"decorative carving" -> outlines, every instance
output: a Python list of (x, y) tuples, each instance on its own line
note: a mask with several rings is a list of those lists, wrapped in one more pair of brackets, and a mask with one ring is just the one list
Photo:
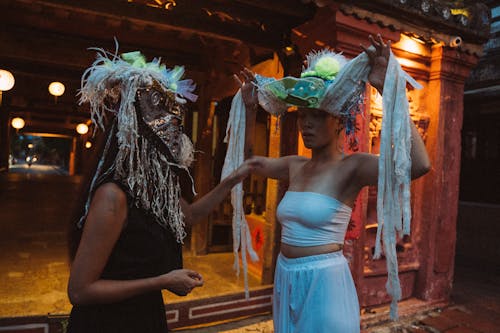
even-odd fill
[[(433, 23), (441, 28), (451, 31), (461, 30), (475, 33), (484, 38), (489, 34), (489, 28), (491, 20), (490, 10), (485, 1), (459, 0), (423, 0), (419, 1), (405, 0), (379, 0), (365, 1), (354, 6), (352, 5), (352, 1), (341, 0), (337, 2), (345, 3), (341, 6), (341, 10), (348, 14), (352, 14), (365, 19), (369, 18), (368, 13), (379, 13), (411, 18), (422, 25), (421, 22)], [(315, 0), (318, 6), (335, 2), (324, 0)], [(376, 22), (377, 18), (371, 15), (371, 20)], [(365, 11), (358, 9), (362, 7)]]
[(144, 4), (151, 7), (164, 9), (167, 10), (172, 10), (177, 4), (175, 0), (128, 0), (128, 2), (136, 2)]
[[(382, 97), (375, 88), (371, 87), (370, 90), (370, 119), (369, 130), (370, 132), (369, 137), (372, 148), (375, 147), (379, 137), (382, 125)], [(417, 95), (418, 94), (416, 90), (407, 90), (408, 101), (409, 103), (410, 116), (425, 143), (427, 136), (427, 132), (431, 118), (423, 112), (420, 111), (419, 99)], [(371, 152), (377, 152), (376, 150)]]
[(430, 121), (430, 117), (426, 115), (421, 113), (417, 114), (411, 114), (410, 112), (410, 116), (414, 123), (423, 141), (426, 142), (427, 137), (427, 133)]

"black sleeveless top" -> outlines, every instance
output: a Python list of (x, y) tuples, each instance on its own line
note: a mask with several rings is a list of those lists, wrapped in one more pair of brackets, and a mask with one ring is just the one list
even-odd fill
[[(128, 213), (125, 225), (117, 242), (114, 247), (101, 276), (102, 279), (119, 280), (130, 280), (157, 276), (182, 267), (182, 248), (169, 228), (165, 229), (155, 222), (152, 215), (135, 206), (128, 194)], [(135, 296), (119, 302), (108, 304), (97, 304), (81, 306), (74, 306), (71, 312), (67, 333), (111, 333), (115, 332), (125, 333), (130, 332), (153, 333), (168, 332), (164, 304), (161, 291), (155, 291), (146, 294)], [(112, 181), (123, 188), (119, 183)]]

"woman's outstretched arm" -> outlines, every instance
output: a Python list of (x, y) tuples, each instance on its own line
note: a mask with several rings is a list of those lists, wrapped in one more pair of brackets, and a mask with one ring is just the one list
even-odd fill
[(185, 200), (181, 198), (181, 205), (183, 213), (185, 217), (185, 223), (189, 225), (195, 224), (205, 217), (209, 215), (212, 210), (225, 199), (233, 187), (245, 179), (252, 171), (253, 165), (246, 160), (242, 165), (231, 174), (225, 178), (214, 188), (209, 192), (194, 202), (190, 204)]
[(245, 67), (240, 73), (242, 80), (235, 74), (235, 78), (239, 84), (241, 89), (242, 98), (245, 108), (245, 145), (244, 149), (245, 161), (241, 166), (230, 175), (224, 179), (211, 191), (190, 205), (185, 199), (181, 201), (183, 213), (187, 224), (196, 224), (202, 218), (208, 215), (228, 194), (233, 187), (244, 179), (251, 173), (257, 174), (265, 177), (277, 179), (288, 179), (289, 169), (289, 164), (293, 159), (302, 158), (297, 156), (291, 156), (279, 158), (271, 158), (253, 155), (253, 146), (255, 130), (256, 116), (259, 107), (254, 73)]

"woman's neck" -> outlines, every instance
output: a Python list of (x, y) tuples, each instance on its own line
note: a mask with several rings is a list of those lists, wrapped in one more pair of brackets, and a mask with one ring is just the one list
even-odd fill
[(341, 160), (344, 156), (343, 152), (338, 148), (337, 141), (332, 141), (331, 143), (322, 147), (312, 149), (311, 162), (315, 163), (336, 162)]

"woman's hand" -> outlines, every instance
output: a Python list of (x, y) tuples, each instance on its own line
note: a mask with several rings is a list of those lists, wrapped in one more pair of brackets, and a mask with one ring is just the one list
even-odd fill
[(241, 90), (242, 96), (243, 101), (247, 109), (255, 109), (258, 105), (258, 98), (255, 83), (255, 75), (252, 71), (245, 67), (240, 73), (242, 80), (235, 73), (234, 77), (240, 86)]
[(257, 158), (253, 158), (244, 162), (235, 170), (225, 178), (212, 190), (191, 204), (189, 204), (183, 199), (181, 199), (181, 204), (185, 219), (185, 223), (189, 225), (193, 225), (198, 222), (203, 218), (209, 215), (212, 210), (225, 199), (233, 187), (239, 183), (255, 170), (259, 169), (258, 166), (263, 164)]
[(233, 172), (232, 176), (236, 184), (242, 181), (248, 176), (252, 173), (256, 171), (257, 169), (262, 167), (262, 164), (258, 158), (251, 158), (246, 160)]
[(245, 106), (245, 132), (244, 155), (246, 159), (253, 155), (253, 146), (254, 142), (253, 139), (255, 132), (255, 128), (256, 116), (259, 104), (257, 91), (255, 81), (255, 76), (252, 71), (245, 67), (240, 73), (242, 80), (235, 73), (234, 77), (240, 86), (242, 99)]
[(390, 55), (391, 46), (391, 42), (389, 39), (386, 44), (378, 33), (376, 41), (370, 34), (369, 38), (370, 42), (373, 47), (368, 48), (362, 45), (361, 46), (364, 50), (368, 56), (371, 66), (371, 70), (368, 77), (370, 84), (376, 88), (382, 94), (386, 72)]
[(195, 287), (199, 287), (203, 286), (203, 280), (202, 276), (198, 273), (194, 271), (186, 269), (178, 269), (170, 272), (159, 277), (162, 279), (163, 289), (166, 289), (175, 294), (179, 296), (185, 296), (191, 292)]

